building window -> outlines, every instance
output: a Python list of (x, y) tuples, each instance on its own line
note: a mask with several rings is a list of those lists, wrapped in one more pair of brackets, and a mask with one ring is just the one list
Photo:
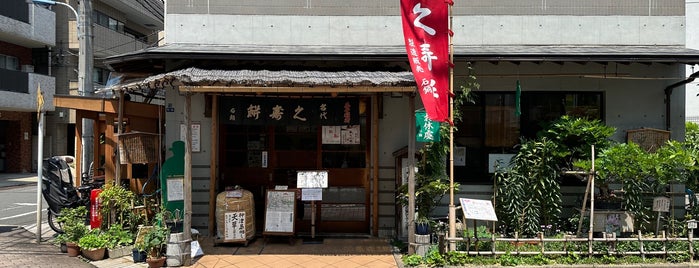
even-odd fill
[(492, 175), (488, 171), (488, 160), (490, 154), (511, 154), (516, 152), (515, 146), (519, 143), (522, 137), (530, 139), (535, 138), (538, 132), (548, 123), (565, 115), (601, 120), (603, 115), (603, 100), (601, 92), (525, 92), (522, 96), (520, 103), (522, 112), (520, 116), (515, 116), (515, 92), (480, 92), (475, 104), (468, 103), (461, 107), (463, 118), (454, 135), (455, 147), (465, 147), (465, 162), (455, 166), (454, 176), (456, 180), (462, 183), (492, 183)]
[(96, 68), (93, 69), (93, 82), (102, 85), (106, 85), (107, 82), (109, 78), (110, 71), (106, 69), (96, 67)]
[(13, 56), (5, 55), (0, 54), (0, 68), (4, 69), (13, 70), (19, 70), (20, 68), (19, 60), (18, 58)]

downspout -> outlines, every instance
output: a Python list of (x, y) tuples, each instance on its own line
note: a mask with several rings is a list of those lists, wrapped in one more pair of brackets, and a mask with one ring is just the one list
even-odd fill
[(687, 84), (695, 80), (699, 75), (699, 71), (690, 75), (687, 79), (677, 82), (666, 87), (664, 91), (665, 92), (666, 104), (666, 130), (670, 131), (671, 121), (671, 97), (673, 89), (680, 86)]

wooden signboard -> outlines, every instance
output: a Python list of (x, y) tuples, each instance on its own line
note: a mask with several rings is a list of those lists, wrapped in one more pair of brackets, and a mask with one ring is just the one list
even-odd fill
[(268, 190), (266, 196), (265, 217), (265, 221), (263, 235), (294, 235), (295, 214), (296, 202), (295, 190)]

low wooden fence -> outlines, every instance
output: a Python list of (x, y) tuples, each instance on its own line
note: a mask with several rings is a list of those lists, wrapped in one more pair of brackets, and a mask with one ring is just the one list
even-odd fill
[[(513, 238), (497, 237), (493, 235), (489, 238), (465, 238), (443, 239), (442, 247), (448, 247), (448, 242), (465, 243), (467, 250), (456, 250), (470, 255), (536, 255), (540, 254), (549, 255), (564, 255), (568, 254), (589, 255), (639, 255), (644, 258), (648, 255), (656, 255), (687, 254), (694, 255), (694, 240), (691, 230), (688, 237), (666, 237), (663, 232), (660, 237), (644, 237), (639, 230), (637, 237), (625, 238), (609, 237), (604, 233), (602, 238), (580, 238), (576, 237), (546, 238), (541, 234), (536, 238)], [(498, 250), (498, 243), (505, 244), (509, 244), (507, 251)], [(490, 248), (486, 250), (483, 249), (483, 243)], [(676, 250), (679, 248), (686, 248), (686, 250)], [(638, 248), (635, 250), (628, 250), (631, 248)], [(669, 247), (672, 242), (676, 244)], [(678, 246), (677, 243), (686, 245)], [(625, 243), (624, 247), (620, 246)]]

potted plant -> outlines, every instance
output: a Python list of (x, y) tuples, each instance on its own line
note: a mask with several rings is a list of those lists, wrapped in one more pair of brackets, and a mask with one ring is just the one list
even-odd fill
[(133, 237), (132, 233), (128, 230), (123, 228), (121, 224), (115, 224), (110, 226), (108, 230), (104, 234), (108, 242), (107, 246), (109, 258), (116, 258), (128, 255), (132, 251), (133, 247)]
[(419, 235), (428, 235), (429, 233), (429, 228), (431, 223), (430, 219), (424, 216), (418, 216), (416, 220), (415, 221), (416, 226), (415, 233)]
[(57, 217), (57, 221), (62, 225), (64, 232), (58, 235), (54, 241), (58, 244), (66, 244), (68, 256), (75, 257), (81, 254), (78, 244), (79, 239), (85, 235), (89, 230), (85, 223), (87, 213), (87, 209), (82, 206), (74, 208), (65, 208), (61, 210), (61, 214)]
[(166, 259), (163, 255), (164, 250), (167, 243), (167, 239), (169, 232), (168, 228), (157, 222), (158, 218), (162, 219), (162, 217), (156, 217), (156, 224), (142, 229), (136, 242), (135, 247), (140, 251), (146, 252), (147, 256), (146, 262), (148, 262), (149, 267), (155, 268), (163, 266)]
[(101, 233), (100, 229), (96, 228), (91, 230), (85, 235), (79, 239), (78, 244), (82, 251), (82, 255), (88, 259), (94, 261), (103, 259), (104, 257), (108, 241), (105, 236)]

